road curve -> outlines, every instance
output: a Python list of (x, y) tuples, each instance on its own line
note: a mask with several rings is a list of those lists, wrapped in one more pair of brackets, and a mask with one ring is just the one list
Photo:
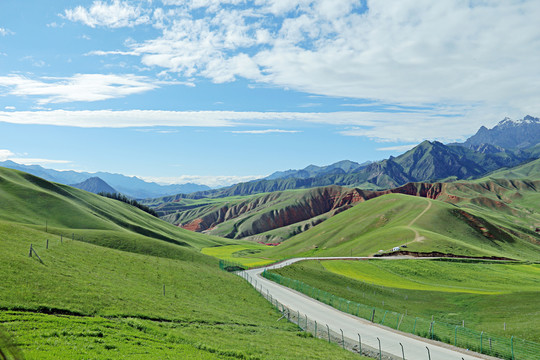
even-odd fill
[[(416, 360), (428, 359), (428, 347), (431, 360), (463, 360), (494, 359), (494, 358), (469, 351), (438, 342), (436, 342), (400, 332), (375, 324), (363, 319), (340, 311), (336, 309), (289, 288), (278, 284), (261, 276), (262, 272), (266, 269), (273, 269), (283, 267), (299, 261), (308, 260), (335, 260), (336, 258), (321, 257), (317, 258), (300, 258), (290, 259), (280, 263), (261, 268), (253, 269), (240, 272), (239, 275), (246, 277), (250, 276), (257, 281), (257, 290), (262, 288), (262, 292), (270, 294), (273, 298), (294, 311), (299, 311), (302, 318), (307, 315), (309, 319), (317, 321), (321, 326), (326, 325), (333, 331), (338, 333), (342, 330), (345, 337), (356, 342), (360, 333), (363, 342), (361, 343), (378, 350), (378, 343), (377, 336), (380, 340), (383, 353), (388, 353), (399, 359), (403, 359), (400, 343), (404, 346), (405, 359)], [(342, 257), (338, 259), (354, 259), (361, 260), (370, 258), (348, 257)]]

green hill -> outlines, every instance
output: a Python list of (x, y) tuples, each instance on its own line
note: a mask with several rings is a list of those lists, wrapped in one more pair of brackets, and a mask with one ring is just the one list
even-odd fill
[[(339, 212), (347, 209), (354, 203), (366, 196), (363, 191), (337, 186), (330, 186), (318, 188), (283, 191), (247, 196), (212, 199), (182, 199), (172, 202), (164, 202), (155, 208), (162, 219), (187, 229), (228, 238), (241, 239), (248, 239), (266, 242), (280, 242), (321, 222)], [(274, 232), (270, 235), (259, 236), (259, 234), (274, 230), (278, 228), (280, 233)]]
[[(224, 240), (182, 230), (124, 203), (46, 181), (18, 171), (0, 169), (0, 274), (0, 324), (29, 359), (98, 359), (121, 358), (154, 359), (172, 358), (201, 359), (298, 359), (358, 358), (356, 354), (349, 353), (334, 345), (308, 337), (290, 322), (275, 322), (281, 315), (240, 277), (219, 270), (216, 260), (200, 253), (198, 248), (230, 243)], [(30, 243), (35, 252), (29, 257)]]
[[(534, 230), (524, 229), (524, 224), (513, 224), (514, 219), (520, 218), (510, 213), (503, 214), (485, 209), (484, 204), (468, 204), (462, 207), (435, 200), (399, 194), (388, 194), (362, 203), (325, 221), (321, 224), (286, 241), (279, 246), (264, 252), (264, 256), (277, 258), (295, 256), (362, 256), (390, 252), (394, 247), (407, 245), (406, 250), (413, 252), (437, 252), (469, 256), (489, 256), (536, 260), (540, 260), (540, 248), (539, 237)], [(540, 216), (536, 212), (530, 214), (525, 222), (532, 221), (540, 223)], [(515, 229), (522, 229), (521, 234)]]
[(64, 185), (49, 182), (29, 174), (0, 167), (0, 220), (15, 222), (34, 229), (45, 230), (49, 233), (77, 239), (96, 244), (140, 253), (179, 258), (197, 253), (190, 250), (226, 243), (224, 239), (210, 237), (177, 228), (134, 207), (119, 201), (106, 198)]

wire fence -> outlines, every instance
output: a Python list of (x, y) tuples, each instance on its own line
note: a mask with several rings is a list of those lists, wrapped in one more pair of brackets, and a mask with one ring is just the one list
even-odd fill
[(261, 275), (279, 284), (289, 287), (339, 310), (400, 331), (439, 341), (476, 352), (503, 359), (512, 360), (540, 360), (540, 344), (533, 342), (513, 337), (505, 338), (491, 335), (464, 327), (437, 321), (432, 321), (370, 306), (347, 300), (322, 290), (315, 288), (300, 281), (288, 278), (265, 270)]
[(256, 290), (276, 308), (282, 315), (278, 320), (285, 319), (297, 325), (302, 330), (316, 337), (337, 345), (345, 349), (365, 356), (382, 360), (402, 360), (402, 357), (398, 357), (389, 353), (385, 352), (383, 348), (379, 349), (374, 348), (362, 342), (361, 334), (358, 334), (358, 340), (353, 340), (343, 336), (343, 332), (337, 332), (333, 330), (326, 324), (317, 322), (306, 315), (292, 309), (284, 305), (269, 294), (256, 279), (245, 272), (241, 272), (240, 275), (254, 286)]

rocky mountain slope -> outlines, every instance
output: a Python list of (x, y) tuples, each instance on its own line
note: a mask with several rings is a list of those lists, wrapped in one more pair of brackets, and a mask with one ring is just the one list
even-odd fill
[(118, 192), (104, 181), (98, 177), (92, 177), (80, 183), (70, 185), (70, 186), (96, 194), (103, 193), (116, 193)]
[[(242, 238), (268, 243), (278, 243), (305, 231), (346, 210), (359, 203), (388, 194), (401, 194), (438, 200), (451, 204), (469, 207), (479, 207), (515, 216), (523, 212), (525, 218), (535, 211), (515, 206), (517, 201), (526, 195), (532, 201), (539, 194), (540, 184), (540, 160), (536, 160), (518, 167), (493, 173), (489, 177), (474, 181), (438, 182), (412, 182), (391, 189), (375, 191), (335, 186), (322, 187), (300, 190), (281, 191), (257, 195), (215, 199), (178, 199), (172, 202), (165, 202), (155, 208), (163, 219), (186, 229), (236, 239)], [(529, 229), (513, 230), (517, 233), (532, 235), (537, 226), (540, 227), (540, 218), (528, 224)]]
[(464, 146), (471, 147), (488, 144), (502, 148), (509, 148), (525, 149), (533, 147), (540, 141), (540, 119), (527, 115), (523, 119), (513, 120), (507, 117), (501, 121), (491, 129), (482, 126), (475, 135), (465, 141)]

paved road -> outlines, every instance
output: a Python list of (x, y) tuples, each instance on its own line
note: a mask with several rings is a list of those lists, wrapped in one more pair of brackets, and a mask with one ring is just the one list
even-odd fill
[[(378, 350), (378, 343), (377, 336), (381, 341), (382, 351), (402, 359), (402, 351), (399, 343), (403, 344), (406, 359), (415, 360), (428, 359), (427, 345), (432, 360), (460, 360), (493, 359), (493, 358), (440, 343), (406, 334), (378, 325), (357, 317), (340, 311), (291, 289), (259, 276), (265, 268), (244, 271), (239, 274), (243, 276), (248, 275), (257, 280), (257, 288), (262, 287), (264, 293), (269, 293), (273, 298), (294, 311), (299, 311), (301, 318), (307, 315), (309, 319), (317, 321), (321, 326), (328, 325), (331, 330), (339, 333), (342, 328), (345, 337), (357, 342), (359, 333), (362, 338), (362, 343)], [(299, 261), (308, 260), (308, 258), (297, 258), (266, 267), (267, 270), (286, 266)], [(309, 258), (311, 260), (328, 260), (336, 258)], [(366, 258), (353, 258), (343, 257), (339, 259), (368, 259)]]

